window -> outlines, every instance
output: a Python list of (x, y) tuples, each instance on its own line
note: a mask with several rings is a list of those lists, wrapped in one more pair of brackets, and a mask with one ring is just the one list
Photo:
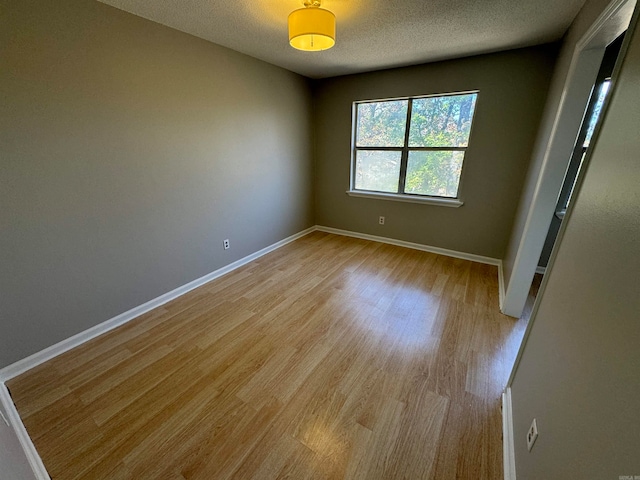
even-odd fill
[(600, 118), (601, 111), (609, 91), (611, 82), (611, 78), (609, 77), (604, 79), (597, 89), (587, 108), (586, 116), (581, 127), (578, 138), (578, 144), (574, 149), (559, 198), (556, 208), (556, 216), (561, 219), (563, 218), (569, 205), (583, 164), (596, 126)]
[(464, 158), (468, 145), (477, 96), (477, 91), (457, 94), (376, 101), (358, 102), (354, 104), (354, 129), (351, 188), (350, 194), (363, 194), (405, 200), (435, 200), (427, 203), (444, 203), (448, 200), (457, 199)]
[(586, 135), (583, 145), (585, 149), (589, 146), (594, 131), (607, 95), (610, 88), (611, 78), (607, 78), (600, 87), (598, 94), (597, 100), (590, 118)]

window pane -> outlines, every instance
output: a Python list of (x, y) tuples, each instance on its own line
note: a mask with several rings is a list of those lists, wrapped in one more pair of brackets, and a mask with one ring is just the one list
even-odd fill
[(356, 159), (355, 188), (361, 190), (368, 190), (393, 193), (397, 194), (401, 159), (401, 152), (397, 151), (356, 151)]
[(413, 151), (409, 153), (406, 176), (405, 193), (456, 198), (460, 176), (465, 152), (459, 151)]
[(383, 147), (400, 147), (404, 145), (404, 140), (406, 128), (406, 120), (408, 104), (408, 100), (365, 103), (357, 104), (357, 121), (356, 146)]
[(414, 147), (466, 147), (468, 143), (477, 94), (466, 94), (462, 95), (446, 96), (413, 99), (409, 137), (409, 146)]
[(600, 89), (598, 98), (591, 117), (583, 146), (588, 147), (594, 131), (596, 124), (598, 120), (605, 100), (610, 87), (611, 80), (606, 80), (602, 85)]

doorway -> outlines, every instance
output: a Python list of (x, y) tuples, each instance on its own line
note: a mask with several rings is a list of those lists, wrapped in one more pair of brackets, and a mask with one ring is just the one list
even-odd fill
[(626, 31), (625, 31), (606, 47), (604, 56), (594, 84), (568, 166), (557, 202), (555, 210), (538, 264), (536, 274), (544, 274), (553, 248), (556, 242), (559, 230), (573, 195), (577, 180), (584, 167), (593, 134), (601, 118), (601, 112), (610, 88), (613, 71), (620, 52)]
[[(540, 147), (539, 159), (540, 165), (531, 184), (531, 197), (516, 226), (503, 264), (501, 296), (501, 312), (518, 319), (522, 314), (554, 215), (569, 163), (591, 94), (607, 48), (628, 28), (635, 8), (636, 0), (613, 0), (575, 45), (558, 104), (544, 145)], [(549, 265), (554, 263), (552, 254)]]

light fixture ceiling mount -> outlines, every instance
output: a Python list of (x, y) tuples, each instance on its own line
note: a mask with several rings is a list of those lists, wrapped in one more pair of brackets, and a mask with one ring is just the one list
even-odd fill
[(288, 16), (289, 41), (291, 46), (297, 49), (307, 51), (319, 51), (329, 49), (335, 45), (335, 34), (336, 26), (335, 15), (330, 11), (320, 8), (320, 0), (306, 0), (303, 8), (295, 10)]

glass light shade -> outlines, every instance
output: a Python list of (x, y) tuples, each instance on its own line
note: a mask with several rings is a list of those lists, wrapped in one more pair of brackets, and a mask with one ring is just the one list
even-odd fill
[(290, 45), (296, 49), (308, 51), (317, 51), (329, 49), (335, 45), (335, 16), (332, 12), (316, 7), (306, 7), (292, 12), (288, 17), (289, 37)]

